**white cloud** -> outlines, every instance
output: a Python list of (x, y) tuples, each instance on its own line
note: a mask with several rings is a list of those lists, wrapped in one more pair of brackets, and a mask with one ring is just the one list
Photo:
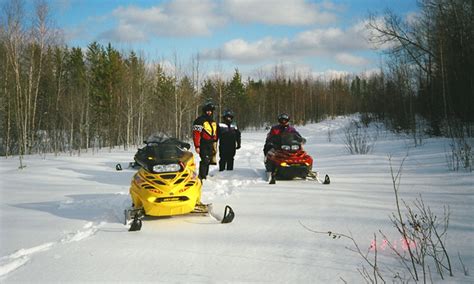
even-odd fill
[(145, 8), (133, 5), (127, 6), (121, 6), (112, 11), (107, 17), (116, 21), (115, 26), (101, 33), (99, 38), (117, 42), (127, 42), (148, 41), (154, 37), (165, 36), (169, 37), (202, 36), (210, 36), (215, 30), (223, 27), (232, 20), (245, 24), (256, 23), (271, 25), (297, 26), (333, 23), (336, 19), (336, 13), (341, 8), (328, 1), (317, 3), (305, 0), (224, 0), (220, 1), (210, 0), (170, 0), (154, 6)]
[(65, 37), (67, 41), (78, 40), (94, 41), (96, 36), (95, 31), (96, 33), (96, 27), (99, 27), (105, 24), (108, 19), (108, 16), (100, 15), (98, 16), (92, 16), (86, 17), (85, 21), (75, 26), (62, 28), (64, 29)]
[(411, 12), (406, 14), (405, 19), (406, 22), (411, 25), (415, 25), (420, 23), (420, 14), (417, 12)]
[(296, 49), (301, 50), (305, 50), (305, 52), (316, 53), (334, 52), (352, 50), (367, 49), (369, 46), (363, 33), (353, 27), (347, 30), (343, 30), (339, 28), (317, 29), (302, 32), (296, 35), (294, 40), (292, 42), (292, 46)]
[(360, 72), (359, 73), (360, 76), (365, 76), (363, 77), (368, 78), (374, 75), (380, 74), (381, 73), (381, 69), (379, 68), (373, 68), (371, 69), (370, 69)]
[(322, 3), (325, 5), (320, 5), (302, 0), (225, 0), (223, 4), (223, 9), (232, 17), (238, 21), (244, 23), (262, 23), (272, 25), (286, 25), (295, 26), (300, 25), (323, 24), (334, 22), (336, 18), (335, 14), (326, 11), (322, 11), (321, 7), (327, 9), (331, 9), (335, 6), (330, 6), (328, 2)]
[(334, 56), (337, 62), (344, 65), (353, 66), (365, 66), (369, 64), (370, 62), (366, 59), (362, 57), (352, 55), (348, 53), (340, 53)]
[(206, 36), (211, 34), (212, 30), (225, 24), (226, 19), (215, 12), (217, 8), (216, 3), (210, 0), (175, 0), (165, 4), (148, 8), (142, 8), (134, 6), (120, 7), (114, 10), (110, 15), (118, 21), (117, 26), (110, 30), (104, 32), (101, 36), (114, 41), (146, 41), (151, 36)]
[(311, 78), (319, 80), (328, 81), (334, 79), (343, 78), (352, 74), (347, 71), (338, 70), (330, 69), (323, 71), (319, 72), (315, 72), (310, 66), (305, 64), (293, 62), (283, 62), (279, 64), (267, 64), (255, 69), (249, 73), (250, 77), (256, 79), (260, 79), (264, 80), (273, 78), (276, 76), (281, 76), (286, 78), (290, 77), (307, 78)]
[(321, 3), (317, 4), (320, 7), (324, 9), (330, 10), (338, 12), (343, 12), (343, 11), (347, 10), (348, 6), (345, 4), (336, 4), (330, 1), (322, 1)]
[(71, 41), (75, 39), (80, 39), (84, 37), (84, 29), (79, 26), (80, 27), (68, 28), (63, 28), (66, 42), (67, 41)]
[(201, 53), (203, 59), (207, 59), (230, 60), (235, 62), (244, 64), (269, 61), (303, 58), (309, 56), (323, 56), (327, 58), (331, 58), (342, 64), (360, 67), (369, 64), (369, 61), (363, 58), (352, 55), (355, 52), (360, 51), (369, 50), (370, 46), (366, 39), (366, 31), (362, 28), (363, 24), (358, 24), (345, 30), (337, 28), (319, 29), (315, 29), (301, 32), (290, 39), (286, 38), (277, 39), (269, 37), (252, 42), (247, 41), (243, 39), (237, 39), (226, 42), (222, 47), (216, 49), (206, 50)]
[(350, 75), (350, 73), (346, 71), (334, 70), (330, 69), (322, 72), (317, 72), (313, 73), (313, 77), (323, 80), (329, 80), (343, 78)]
[(266, 79), (277, 76), (286, 77), (302, 77), (304, 78), (312, 75), (312, 67), (306, 64), (292, 61), (283, 61), (276, 64), (265, 64), (255, 69), (248, 72), (252, 78), (261, 79)]
[(224, 59), (247, 63), (251, 63), (257, 61), (268, 58), (272, 58), (278, 55), (278, 50), (282, 43), (274, 40), (270, 37), (261, 40), (250, 43), (242, 39), (236, 39), (226, 42), (221, 48), (212, 50), (205, 50), (201, 53), (202, 59), (218, 59), (216, 60)]
[[(358, 32), (368, 39), (369, 45), (372, 49), (378, 49), (383, 50), (392, 48), (398, 45), (398, 42), (394, 41), (389, 41), (387, 36), (374, 29), (369, 27), (369, 20), (364, 20), (354, 27)], [(379, 29), (386, 30), (387, 28), (385, 24), (385, 21), (383, 17), (377, 17), (372, 20), (371, 24), (379, 28)]]
[(114, 41), (121, 42), (128, 42), (147, 41), (147, 35), (142, 31), (144, 30), (139, 30), (133, 25), (125, 23), (123, 23), (115, 28), (115, 29), (107, 31), (101, 34), (101, 37), (109, 39), (113, 39)]

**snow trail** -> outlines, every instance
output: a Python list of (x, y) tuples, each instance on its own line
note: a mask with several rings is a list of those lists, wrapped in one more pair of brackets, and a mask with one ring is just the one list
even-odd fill
[(16, 251), (9, 255), (0, 258), (0, 278), (12, 272), (25, 265), (32, 259), (35, 254), (49, 250), (58, 245), (81, 241), (94, 235), (103, 224), (104, 223), (97, 224), (91, 223), (93, 222), (89, 222), (84, 225), (83, 229), (75, 232), (69, 233), (56, 242), (50, 242), (46, 243), (30, 248), (24, 249), (20, 249)]
[[(0, 193), (0, 242), (0, 283), (38, 282), (47, 283), (84, 282), (213, 282), (332, 283), (340, 279), (353, 283), (362, 282), (357, 270), (363, 261), (347, 249), (350, 243), (309, 232), (302, 224), (314, 230), (351, 233), (363, 247), (370, 246), (376, 232), (382, 230), (392, 243), (400, 239), (388, 217), (394, 211), (393, 193), (387, 156), (391, 153), (395, 166), (406, 154), (410, 138), (388, 134), (379, 138), (373, 152), (367, 155), (348, 155), (341, 137), (342, 131), (349, 118), (296, 127), (308, 141), (303, 147), (316, 160), (313, 170), (329, 174), (332, 182), (328, 186), (307, 180), (280, 181), (270, 186), (265, 176), (262, 150), (267, 130), (242, 132), (242, 148), (237, 151), (234, 170), (220, 172), (212, 165), (209, 178), (203, 182), (202, 202), (211, 202), (216, 213), (222, 212), (225, 204), (232, 206), (236, 215), (232, 223), (223, 225), (199, 216), (187, 216), (146, 219), (140, 232), (130, 233), (122, 223), (123, 209), (130, 205), (129, 186), (135, 170), (115, 171), (115, 164), (129, 162), (137, 149), (125, 151), (115, 149), (78, 157), (63, 156), (43, 158), (34, 156), (24, 157), (28, 167), (21, 171), (17, 171), (17, 161), (10, 159), (0, 160), (0, 172), (3, 184)], [(474, 240), (472, 221), (474, 198), (472, 191), (474, 180), (472, 173), (446, 171), (444, 152), (448, 140), (426, 137), (424, 145), (411, 150), (405, 164), (400, 191), (402, 198), (409, 202), (423, 194), (423, 198), (440, 217), (445, 204), (452, 210), (447, 246), (454, 259), (458, 250), (467, 267), (473, 267), (474, 259), (471, 248)], [(387, 249), (380, 248), (379, 262), (381, 269), (399, 272), (403, 270)], [(457, 265), (452, 283), (474, 283), (472, 277), (464, 277)], [(143, 263), (157, 264), (151, 269), (143, 269)]]

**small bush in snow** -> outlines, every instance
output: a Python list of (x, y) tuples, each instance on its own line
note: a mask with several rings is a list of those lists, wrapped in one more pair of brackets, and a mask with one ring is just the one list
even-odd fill
[(472, 138), (469, 138), (468, 131), (467, 127), (463, 126), (459, 123), (453, 123), (448, 134), (452, 141), (449, 144), (449, 150), (446, 151), (446, 158), (447, 164), (449, 169), (453, 171), (458, 171), (461, 169), (471, 172), (472, 171), (473, 157), (474, 155), (472, 151)]
[(328, 142), (332, 142), (332, 132), (330, 128), (328, 128), (327, 136)]
[(367, 127), (365, 127), (360, 123), (358, 121), (352, 120), (350, 124), (344, 130), (344, 141), (346, 148), (350, 154), (366, 154), (373, 150), (375, 143), (377, 139), (377, 135), (371, 135), (369, 132)]
[(452, 140), (449, 144), (450, 150), (446, 154), (446, 159), (449, 169), (453, 171), (458, 171), (461, 169), (471, 172), (472, 170), (473, 157), (472, 148), (470, 144), (464, 139), (457, 138), (452, 138)]
[[(423, 281), (423, 283), (432, 282), (432, 273), (431, 268), (435, 268), (435, 273), (443, 280), (452, 281), (445, 276), (453, 277), (453, 269), (446, 245), (446, 238), (450, 215), (449, 208), (445, 207), (443, 216), (439, 218), (423, 200), (421, 196), (410, 205), (402, 200), (399, 195), (399, 189), (405, 156), (397, 172), (393, 170), (391, 158), (389, 156), (391, 175), (395, 198), (396, 210), (392, 215), (390, 219), (401, 238), (401, 252), (399, 244), (389, 241), (389, 237), (380, 230), (381, 240), (377, 238), (377, 234), (374, 233), (374, 238), (369, 249), (366, 251), (362, 248), (351, 234), (343, 234), (331, 231), (319, 231), (313, 230), (303, 225), (309, 231), (320, 234), (326, 234), (333, 239), (349, 239), (354, 246), (348, 249), (357, 253), (364, 261), (364, 265), (358, 271), (367, 283), (386, 283), (388, 279), (392, 278), (393, 282), (406, 283)], [(400, 269), (382, 268), (379, 258), (378, 250), (389, 248), (401, 265)], [(469, 272), (462, 261), (461, 255), (458, 253), (465, 276), (469, 276)]]

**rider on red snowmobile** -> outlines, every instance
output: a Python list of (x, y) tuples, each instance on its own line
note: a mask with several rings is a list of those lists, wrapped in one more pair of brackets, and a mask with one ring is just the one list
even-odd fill
[(265, 157), (270, 149), (274, 148), (278, 149), (281, 145), (281, 135), (285, 133), (292, 133), (298, 142), (302, 144), (306, 143), (306, 139), (302, 137), (299, 133), (294, 127), (289, 125), (290, 117), (287, 113), (281, 113), (278, 117), (279, 124), (272, 126), (272, 127), (267, 135), (263, 151)]

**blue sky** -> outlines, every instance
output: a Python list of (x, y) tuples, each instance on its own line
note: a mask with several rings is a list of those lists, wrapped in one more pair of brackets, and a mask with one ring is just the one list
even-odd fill
[(328, 0), (324, 1), (296, 0), (181, 0), (154, 1), (148, 0), (134, 1), (130, 0), (51, 0), (55, 22), (64, 31), (67, 45), (84, 47), (94, 40), (106, 45), (110, 41), (117, 49), (141, 52), (150, 62), (169, 61), (176, 55), (183, 66), (192, 60), (190, 58), (199, 54), (200, 66), (208, 73), (217, 72), (232, 73), (235, 68), (248, 75), (253, 77), (262, 72), (270, 72), (276, 65), (283, 66), (288, 73), (298, 72), (316, 74), (335, 72), (360, 72), (371, 71), (380, 65), (380, 51), (376, 51), (366, 42), (367, 30), (364, 26), (364, 20), (370, 12), (383, 12), (387, 7), (403, 17), (417, 12), (416, 0)]

